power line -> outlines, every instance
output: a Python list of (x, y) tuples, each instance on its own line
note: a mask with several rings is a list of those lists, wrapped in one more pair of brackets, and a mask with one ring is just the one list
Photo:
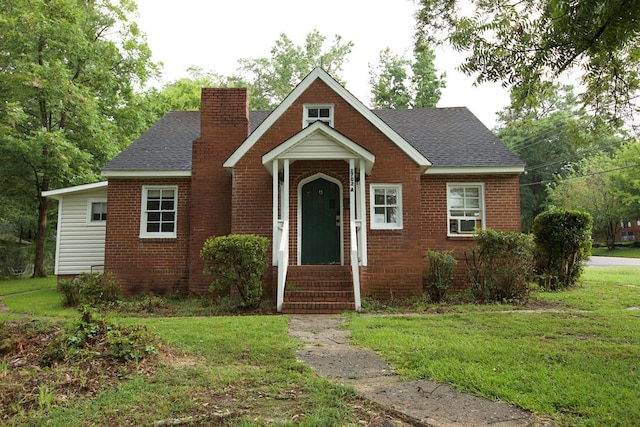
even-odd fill
[[(598, 175), (616, 171), (621, 170), (628, 169), (636, 167), (640, 167), (640, 163), (638, 164), (630, 165), (622, 167), (607, 170), (603, 171), (595, 172), (587, 174), (562, 178), (563, 181), (567, 180), (571, 180), (581, 178)], [(533, 185), (546, 184), (558, 182), (558, 180), (546, 180), (537, 182), (530, 183), (520, 184), (520, 187), (532, 186)]]

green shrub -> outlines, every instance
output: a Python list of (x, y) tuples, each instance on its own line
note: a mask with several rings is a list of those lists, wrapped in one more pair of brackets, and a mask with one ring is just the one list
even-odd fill
[(519, 233), (497, 231), (486, 229), (478, 232), (476, 239), (476, 247), (466, 260), (468, 273), (473, 294), (478, 301), (487, 302), (493, 301), (500, 302), (520, 302), (527, 299), (530, 288), (530, 284), (533, 279), (533, 252), (534, 246), (531, 236)]
[(443, 300), (448, 290), (453, 283), (455, 263), (457, 263), (453, 251), (436, 251), (428, 250), (426, 256), (429, 263), (429, 275), (425, 284), (425, 290), (433, 302), (439, 302)]
[(108, 305), (115, 304), (120, 298), (120, 286), (112, 273), (82, 273), (75, 278), (70, 280), (62, 280), (60, 283), (60, 289), (63, 294), (62, 299), (63, 305), (69, 307), (76, 306), (81, 303), (93, 306)]
[(264, 237), (253, 235), (235, 235), (211, 237), (205, 242), (200, 254), (205, 264), (204, 272), (213, 276), (213, 280), (210, 286), (210, 290), (229, 290), (233, 287), (237, 290), (242, 300), (240, 306), (255, 308), (259, 306), (263, 291), (263, 283), (262, 278), (268, 264), (267, 252), (269, 245), (269, 240)]
[(591, 215), (586, 212), (556, 209), (542, 213), (535, 218), (533, 225), (533, 232), (536, 246), (535, 253), (535, 272), (538, 283), (544, 290), (555, 290), (574, 286), (583, 269), (582, 261), (588, 259), (591, 247), (591, 234), (593, 221)]
[(82, 303), (88, 304), (93, 306), (109, 304), (115, 304), (120, 298), (120, 285), (117, 281), (112, 273), (108, 272), (104, 273), (82, 273), (77, 279), (80, 285), (80, 299)]
[(51, 366), (57, 362), (75, 362), (87, 360), (97, 357), (103, 357), (118, 361), (139, 360), (156, 353), (155, 339), (144, 326), (122, 326), (108, 322), (91, 307), (83, 304), (79, 309), (81, 316), (80, 321), (66, 333), (56, 337), (40, 355), (40, 362), (42, 366)]
[(59, 289), (62, 294), (62, 302), (64, 307), (73, 307), (77, 306), (80, 302), (80, 287), (78, 281), (74, 279), (65, 279), (60, 281), (59, 285)]

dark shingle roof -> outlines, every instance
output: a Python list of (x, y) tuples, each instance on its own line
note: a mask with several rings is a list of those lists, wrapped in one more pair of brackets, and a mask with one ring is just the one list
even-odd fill
[(372, 110), (375, 114), (392, 128), (435, 166), (464, 166), (471, 167), (494, 166), (521, 166), (525, 164), (509, 150), (471, 111), (464, 107), (452, 108), (424, 108), (401, 110)]
[[(124, 170), (134, 170), (187, 171), (191, 169), (191, 157), (192, 141), (199, 137), (200, 131), (200, 111), (171, 111), (166, 114), (117, 156), (104, 166), (103, 171)], [(251, 132), (269, 115), (271, 111), (251, 111), (250, 116), (250, 128)]]
[[(525, 164), (519, 159), (488, 129), (465, 107), (457, 108), (433, 108), (398, 110), (372, 110), (376, 115), (393, 129), (435, 166), (466, 166), (471, 167), (494, 166), (521, 166)], [(200, 113), (196, 111), (173, 111), (166, 114), (148, 130), (104, 167), (104, 171), (142, 170), (187, 171), (191, 169), (191, 144), (200, 134)], [(269, 116), (270, 111), (251, 111), (249, 119), (251, 133)]]

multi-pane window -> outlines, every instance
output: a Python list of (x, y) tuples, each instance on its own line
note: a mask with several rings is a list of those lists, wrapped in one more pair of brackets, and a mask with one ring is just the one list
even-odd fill
[(177, 200), (177, 187), (143, 187), (142, 215), (141, 222), (141, 237), (157, 237), (159, 238), (176, 236)]
[(92, 202), (91, 205), (91, 221), (94, 222), (106, 221), (107, 211), (107, 202)]
[(106, 220), (107, 214), (107, 203), (105, 199), (89, 199), (87, 208), (87, 224), (92, 225), (103, 225)]
[(480, 229), (484, 229), (484, 202), (483, 198), (484, 188), (483, 184), (447, 184), (447, 191), (448, 218), (449, 224), (448, 235), (471, 235), (476, 228)]
[(304, 110), (304, 127), (305, 127), (316, 121), (321, 121), (325, 122), (331, 126), (333, 126), (333, 105), (305, 105)]
[(401, 186), (396, 184), (382, 185), (372, 183), (370, 196), (371, 200), (371, 229), (402, 229), (402, 203)]

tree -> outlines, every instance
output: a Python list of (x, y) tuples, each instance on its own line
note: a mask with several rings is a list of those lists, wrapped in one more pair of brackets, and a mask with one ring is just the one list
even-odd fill
[(232, 87), (237, 83), (215, 72), (206, 72), (199, 67), (192, 66), (187, 69), (188, 77), (180, 78), (172, 82), (166, 84), (159, 90), (155, 88), (151, 88), (144, 92), (139, 98), (137, 105), (137, 110), (150, 116), (149, 125), (156, 121), (167, 112), (174, 110), (180, 111), (199, 110), (201, 102), (201, 89), (207, 87)]
[(316, 30), (312, 30), (306, 37), (304, 45), (295, 45), (286, 34), (281, 34), (271, 50), (271, 57), (251, 58), (244, 58), (239, 60), (239, 74), (228, 79), (235, 87), (244, 82), (248, 84), (250, 95), (250, 108), (257, 110), (269, 110), (275, 108), (312, 69), (319, 66), (339, 81), (343, 66), (353, 46), (352, 42), (343, 43), (341, 36), (336, 35), (332, 44), (327, 50), (323, 49), (326, 38)]
[(534, 105), (516, 107), (512, 104), (499, 113), (500, 125), (496, 133), (513, 152), (525, 162), (525, 173), (520, 177), (521, 193), (521, 206), (523, 230), (530, 231), (535, 217), (546, 209), (547, 184), (565, 176), (580, 159), (593, 153), (602, 151), (613, 153), (624, 140), (602, 129), (600, 133), (590, 131), (588, 123), (590, 119), (578, 105), (572, 86), (549, 85), (540, 96), (539, 102)]
[(34, 276), (44, 276), (43, 259), (49, 203), (40, 193), (51, 188), (95, 181), (101, 166), (128, 143), (131, 135), (139, 132), (140, 120), (131, 119), (127, 102), (132, 98), (135, 85), (143, 83), (156, 69), (150, 61), (151, 54), (144, 37), (130, 17), (136, 9), (132, 0), (72, 0), (5, 0), (0, 15), (0, 92), (3, 102), (0, 106), (0, 139), (3, 154), (0, 168), (2, 193), (16, 182), (26, 183), (31, 210), (38, 212), (34, 266)]
[(615, 158), (605, 153), (598, 153), (582, 160), (568, 173), (566, 177), (549, 187), (549, 197), (553, 206), (560, 207), (564, 209), (588, 212), (593, 218), (593, 231), (594, 235), (603, 237), (608, 247), (613, 250), (615, 243), (615, 238), (625, 211), (625, 207), (619, 192), (619, 188), (613, 183), (611, 173), (618, 169)]
[(640, 219), (640, 141), (628, 141), (616, 154), (617, 170), (613, 172), (611, 179), (619, 192), (619, 196), (623, 205), (623, 210), (622, 214), (625, 219), (634, 220)]
[(399, 109), (410, 108), (435, 107), (441, 96), (441, 89), (446, 86), (444, 72), (438, 76), (434, 65), (435, 55), (427, 43), (420, 43), (414, 51), (414, 60), (410, 61), (403, 56), (392, 53), (388, 47), (380, 52), (379, 61), (375, 68), (370, 65), (369, 70), (371, 90), (373, 96), (371, 103), (374, 108), (394, 108)]
[(404, 109), (408, 108), (411, 100), (410, 90), (408, 86), (408, 74), (407, 69), (410, 65), (410, 61), (403, 57), (392, 53), (389, 47), (380, 52), (379, 63), (375, 69), (370, 66), (370, 79), (371, 91), (373, 96), (371, 103), (374, 108), (391, 108)]
[(467, 74), (476, 76), (478, 82), (495, 81), (511, 88), (519, 103), (534, 102), (547, 83), (565, 77), (574, 78), (578, 74), (584, 90), (580, 100), (592, 108), (595, 116), (615, 122), (631, 117), (638, 107), (632, 103), (640, 88), (640, 0), (524, 0), (518, 1), (496, 0), (420, 0), (420, 8), (416, 16), (419, 36), (440, 43), (447, 41), (455, 50), (468, 53), (460, 67)]

